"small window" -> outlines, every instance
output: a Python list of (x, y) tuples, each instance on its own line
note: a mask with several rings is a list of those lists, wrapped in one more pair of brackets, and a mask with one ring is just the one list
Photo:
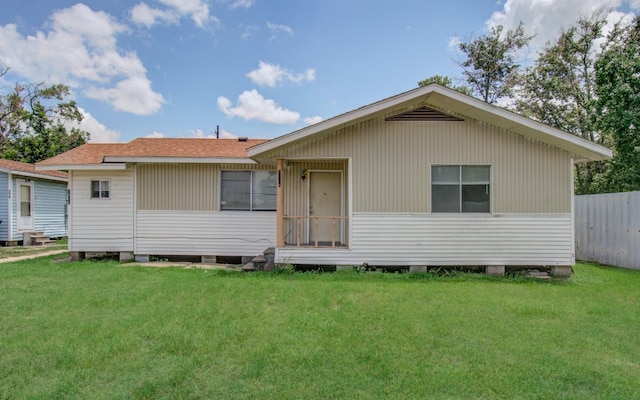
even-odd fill
[(432, 212), (437, 213), (490, 213), (490, 166), (432, 166)]
[(221, 188), (221, 210), (256, 211), (273, 211), (276, 207), (276, 171), (222, 171)]
[(91, 198), (110, 198), (110, 180), (91, 180)]

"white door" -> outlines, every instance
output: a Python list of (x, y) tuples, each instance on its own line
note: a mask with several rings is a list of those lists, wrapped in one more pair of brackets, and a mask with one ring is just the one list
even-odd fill
[(309, 237), (311, 243), (315, 243), (317, 233), (318, 242), (324, 245), (331, 245), (333, 239), (337, 245), (342, 243), (342, 231), (343, 221), (340, 219), (333, 220), (330, 218), (318, 218), (316, 227), (316, 220), (313, 216), (324, 217), (335, 217), (342, 216), (342, 177), (341, 172), (315, 172), (311, 171), (309, 175), (309, 216), (311, 217), (309, 223)]
[(33, 221), (33, 182), (21, 180), (17, 180), (17, 231), (32, 230), (34, 226)]

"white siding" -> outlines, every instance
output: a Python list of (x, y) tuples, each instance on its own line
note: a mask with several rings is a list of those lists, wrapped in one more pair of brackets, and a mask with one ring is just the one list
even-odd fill
[[(133, 167), (123, 171), (73, 171), (71, 185), (70, 227), (69, 234), (69, 251), (133, 251), (134, 213), (134, 174)], [(90, 199), (90, 180), (110, 180), (110, 199)]]
[(152, 255), (205, 255), (248, 256), (261, 254), (266, 248), (275, 246), (276, 238), (276, 217), (275, 212), (229, 212), (185, 211), (137, 211), (136, 248), (134, 253)]
[(571, 214), (494, 214), (490, 215), (464, 214), (440, 215), (397, 213), (353, 213), (351, 245), (349, 249), (279, 248), (276, 254), (277, 262), (298, 264), (336, 264), (359, 265), (365, 263), (372, 265), (418, 265), (441, 266), (474, 265), (572, 265)]

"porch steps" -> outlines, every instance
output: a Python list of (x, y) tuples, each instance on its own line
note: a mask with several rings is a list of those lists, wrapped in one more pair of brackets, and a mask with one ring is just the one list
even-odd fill
[(274, 261), (275, 249), (271, 247), (266, 249), (263, 253), (255, 257), (249, 262), (243, 265), (242, 271), (246, 272), (259, 271), (271, 271), (275, 268)]
[(43, 232), (32, 232), (29, 234), (31, 241), (31, 245), (36, 246), (43, 246), (52, 245), (56, 243), (56, 241), (51, 239), (49, 236), (43, 234)]

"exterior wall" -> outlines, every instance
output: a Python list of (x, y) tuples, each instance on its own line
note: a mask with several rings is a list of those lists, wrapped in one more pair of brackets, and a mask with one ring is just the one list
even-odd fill
[[(70, 177), (71, 199), (70, 210), (69, 251), (133, 251), (134, 245), (134, 167), (129, 167), (126, 171), (73, 171)], [(110, 199), (90, 199), (90, 180), (110, 180)]]
[(267, 248), (275, 245), (276, 228), (275, 211), (236, 212), (232, 211), (220, 211), (220, 172), (224, 170), (254, 170), (275, 169), (274, 165), (236, 164), (144, 164), (138, 166), (136, 172), (137, 200), (135, 254), (167, 255), (202, 255), (253, 256), (260, 254)]
[(137, 167), (137, 210), (172, 210), (195, 211), (218, 211), (220, 207), (219, 183), (221, 170), (247, 170), (266, 169), (275, 170), (274, 166), (267, 165), (243, 164), (142, 164)]
[[(471, 119), (461, 122), (385, 122), (381, 116), (330, 133), (320, 138), (315, 138), (264, 154), (264, 158), (351, 158), (353, 179), (352, 193), (353, 212), (373, 212), (430, 213), (431, 202), (430, 167), (434, 164), (492, 165), (492, 209), (494, 213), (570, 213), (572, 193), (570, 155), (564, 151), (523, 137), (517, 134)], [(285, 204), (295, 201), (292, 192), (288, 190)]]
[(573, 252), (571, 240), (571, 214), (495, 214), (485, 215), (382, 213), (354, 213), (352, 219), (352, 235), (350, 249), (325, 249), (285, 247), (276, 249), (276, 262), (298, 264), (359, 265), (364, 264), (384, 266), (425, 265), (432, 266), (487, 265), (568, 265), (573, 265)]
[(9, 205), (11, 201), (11, 197), (9, 193), (9, 178), (7, 173), (0, 172), (0, 199), (3, 199), (0, 202), (0, 220), (3, 222), (0, 222), (0, 241), (9, 241), (9, 230), (11, 222), (9, 215)]
[(170, 255), (209, 255), (232, 256), (255, 256), (262, 253), (266, 248), (275, 246), (276, 240), (276, 221), (275, 212), (233, 212), (229, 211), (221, 212), (199, 211), (137, 211), (136, 245), (135, 254)]
[(575, 196), (575, 203), (576, 258), (585, 261), (594, 261), (599, 263), (635, 269), (640, 269), (640, 191), (634, 192)]
[(67, 235), (67, 209), (66, 200), (67, 182), (61, 182), (38, 180), (34, 180), (34, 203), (33, 207), (34, 223), (34, 230), (51, 237), (61, 237)]

